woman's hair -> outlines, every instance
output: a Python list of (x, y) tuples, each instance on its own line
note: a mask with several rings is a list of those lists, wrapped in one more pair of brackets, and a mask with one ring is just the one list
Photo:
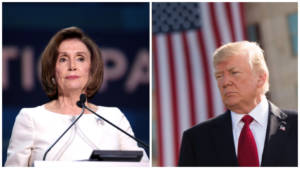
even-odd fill
[(100, 50), (96, 43), (93, 42), (91, 38), (90, 38), (80, 29), (76, 27), (69, 27), (59, 31), (53, 36), (44, 50), (41, 56), (41, 77), (42, 85), (48, 97), (52, 100), (58, 98), (58, 87), (56, 83), (53, 79), (55, 79), (55, 71), (56, 63), (58, 55), (58, 48), (62, 42), (67, 39), (77, 39), (86, 45), (88, 49), (91, 54), (91, 65), (89, 75), (89, 79), (85, 87), (85, 91), (89, 99), (94, 96), (100, 87), (103, 81), (103, 63)]

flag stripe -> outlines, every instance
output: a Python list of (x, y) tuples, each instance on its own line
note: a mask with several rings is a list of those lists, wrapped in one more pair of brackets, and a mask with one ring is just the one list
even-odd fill
[(173, 115), (171, 116), (173, 124), (173, 135), (174, 143), (173, 147), (175, 151), (174, 155), (173, 153), (174, 158), (177, 161), (179, 150), (179, 138), (180, 136), (179, 132), (178, 113), (179, 115), (177, 104), (177, 98), (178, 100), (177, 93), (176, 75), (175, 72), (175, 64), (173, 50), (173, 45), (172, 38), (171, 34), (168, 34), (167, 37), (167, 42), (168, 56), (170, 72), (170, 76), (171, 84), (170, 82), (171, 90), (171, 98), (173, 111)]
[(191, 55), (192, 61), (193, 67), (192, 65), (193, 70), (193, 74), (194, 80), (193, 79), (195, 95), (196, 103), (196, 111), (197, 109), (196, 119), (197, 123), (201, 122), (207, 119), (207, 110), (206, 106), (207, 106), (206, 102), (207, 102), (206, 98), (204, 94), (206, 89), (205, 90), (205, 86), (203, 82), (206, 79), (204, 79), (203, 62), (201, 62), (201, 53), (199, 48), (199, 44), (197, 40), (197, 35), (196, 31), (189, 31), (187, 34), (188, 39), (188, 43)]
[(245, 37), (243, 33), (243, 20), (243, 16), (240, 15), (243, 13), (240, 13), (242, 9), (239, 3), (231, 3), (232, 10), (234, 23), (233, 25), (234, 25), (236, 36), (237, 37), (237, 41), (241, 41), (241, 40), (245, 39)]
[(207, 55), (205, 46), (202, 33), (199, 29), (197, 32), (198, 43), (201, 45), (199, 45), (201, 53), (201, 57), (203, 64), (203, 66), (205, 81), (206, 94), (207, 104), (208, 118), (210, 118), (214, 116), (214, 112), (212, 96), (211, 89), (211, 83), (210, 74), (209, 67), (208, 69), (209, 64), (207, 60)]
[(242, 36), (243, 35), (241, 40), (243, 40), (247, 39), (246, 28), (245, 17), (245, 13), (243, 12), (244, 10), (244, 5), (245, 4), (241, 3), (236, 4), (239, 6), (239, 14), (241, 15), (238, 15), (240, 20), (242, 24), (241, 25), (240, 32), (242, 32)]
[(208, 54), (208, 55), (212, 55), (216, 47), (215, 40), (215, 35), (214, 35), (212, 26), (213, 24), (211, 22), (212, 18), (210, 14), (210, 12), (209, 3), (202, 3), (204, 4), (200, 5), (200, 9), (199, 9), (201, 14), (202, 18), (201, 18), (203, 22), (202, 27), (203, 27), (202, 31), (205, 36), (204, 35), (204, 39), (207, 45), (206, 46), (206, 50)]
[(190, 110), (188, 92), (186, 92), (186, 89), (188, 89), (187, 80), (187, 68), (185, 62), (186, 62), (184, 55), (184, 51), (182, 43), (182, 38), (181, 33), (174, 33), (172, 36), (173, 38), (175, 62), (176, 62), (176, 73), (177, 77), (176, 79), (177, 81), (178, 101), (177, 105), (179, 109), (179, 135), (180, 137), (182, 132), (186, 129), (190, 127), (190, 113), (189, 115)]
[[(192, 66), (191, 62), (190, 53), (188, 49), (188, 47), (189, 49), (186, 35), (187, 36), (185, 32), (183, 34), (182, 32), (183, 43), (185, 55), (186, 61), (186, 65), (188, 81), (188, 89), (189, 97), (191, 112), (190, 111), (191, 115), (190, 121), (191, 125), (195, 125), (196, 123), (196, 119), (195, 104), (194, 93), (193, 88), (194, 90), (192, 79), (193, 79), (192, 76), (191, 70)], [(183, 111), (182, 113), (184, 113)]]
[(155, 81), (156, 99), (156, 103), (157, 121), (157, 126), (158, 130), (157, 134), (158, 142), (158, 151), (161, 153), (158, 153), (158, 158), (159, 166), (163, 166), (164, 159), (163, 156), (164, 151), (162, 151), (163, 144), (162, 140), (163, 138), (162, 127), (161, 122), (162, 124), (161, 117), (161, 101), (160, 80), (159, 82), (160, 76), (158, 62), (158, 58), (157, 47), (156, 36), (152, 36), (152, 44), (154, 60), (154, 65), (155, 71), (154, 69), (155, 77)]
[(233, 41), (237, 40), (236, 39), (235, 35), (233, 19), (232, 17), (231, 4), (227, 2), (226, 4), (225, 2), (226, 9), (226, 13), (228, 20), (230, 28), (230, 32), (232, 40)]
[(222, 44), (228, 43), (228, 42), (232, 41), (231, 38), (230, 33), (231, 35), (230, 30), (227, 17), (224, 6), (224, 3), (215, 3), (215, 8), (217, 23), (217, 28), (215, 28), (219, 30), (221, 36), (221, 40)]
[(167, 153), (163, 153), (163, 158), (164, 160), (163, 165), (173, 165), (175, 160), (173, 155), (175, 151), (174, 147), (173, 128), (172, 120), (169, 120), (172, 118), (173, 114), (173, 108), (171, 102), (170, 78), (169, 73), (169, 68), (168, 55), (167, 40), (165, 36), (159, 36), (157, 37), (158, 41), (157, 45), (158, 49), (159, 71), (160, 76), (161, 94), (162, 92), (161, 98), (162, 96), (161, 103), (162, 107), (160, 112), (161, 112), (161, 122), (163, 136), (162, 143), (162, 151), (166, 152)]
[(211, 19), (212, 23), (212, 27), (215, 39), (216, 46), (221, 46), (220, 31), (219, 33), (217, 22), (217, 17), (215, 13), (215, 4), (213, 3), (209, 3), (210, 11)]

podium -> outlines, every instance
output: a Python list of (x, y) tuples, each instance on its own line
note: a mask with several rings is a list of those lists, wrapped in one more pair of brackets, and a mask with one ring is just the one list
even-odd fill
[(149, 161), (145, 162), (116, 162), (98, 161), (35, 161), (34, 163), (34, 167), (67, 167), (69, 168), (74, 167), (72, 168), (79, 167), (81, 168), (86, 167), (84, 168), (89, 167), (151, 167)]

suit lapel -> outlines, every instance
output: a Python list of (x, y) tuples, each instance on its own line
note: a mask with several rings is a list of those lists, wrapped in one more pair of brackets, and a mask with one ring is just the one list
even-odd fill
[[(273, 161), (277, 159), (276, 158), (275, 155), (279, 154), (280, 150), (285, 146), (278, 146), (279, 137), (281, 140), (282, 138), (285, 134), (287, 124), (286, 119), (287, 119), (287, 115), (281, 111), (278, 107), (269, 102), (269, 112), (268, 123), (264, 148), (262, 160), (262, 166), (267, 165), (274, 163)], [(272, 151), (276, 150), (276, 152)]]
[(232, 125), (230, 111), (228, 110), (221, 116), (220, 117), (220, 122), (215, 124), (214, 129), (215, 129), (213, 135), (216, 138), (212, 139), (215, 140), (215, 144), (216, 148), (218, 161), (220, 161), (221, 165), (230, 166), (236, 166), (238, 165), (235, 151), (234, 144), (232, 129)]

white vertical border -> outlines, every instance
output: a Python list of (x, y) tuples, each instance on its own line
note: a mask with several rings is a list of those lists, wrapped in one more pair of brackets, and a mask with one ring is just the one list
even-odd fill
[(0, 150), (1, 166), (3, 166), (2, 161), (3, 161), (2, 158), (3, 158), (2, 155), (3, 150), (2, 148), (3, 143), (2, 145), (3, 136), (2, 138), (3, 134), (3, 131), (2, 133), (3, 129), (2, 116), (3, 111), (2, 104), (3, 106), (2, 97), (2, 72), (3, 74), (2, 69), (2, 50), (3, 52), (2, 48), (3, 34), (3, 27), (2, 22), (3, 24), (2, 15), (2, 3), (1, 1), (0, 10), (0, 23), (1, 21), (0, 34), (1, 39), (0, 41), (1, 59), (0, 64), (1, 62), (0, 67), (1, 76), (0, 81), (0, 89), (1, 87), (0, 93), (1, 97), (0, 95), (0, 122), (1, 126), (0, 135), (1, 136), (0, 143), (1, 147), (0, 145)]
[[(153, 120), (152, 118), (153, 106), (152, 108), (153, 99), (152, 95), (153, 91), (153, 79), (154, 73), (152, 73), (153, 69), (152, 55), (153, 54), (152, 51), (153, 47), (152, 49), (152, 3), (149, 2), (148, 4), (149, 6), (149, 73), (148, 71), (149, 75), (149, 151), (149, 166), (151, 167), (153, 166), (152, 153), (152, 148), (153, 150), (152, 143), (152, 134), (153, 136), (152, 125)], [(157, 140), (156, 143), (158, 146)]]

